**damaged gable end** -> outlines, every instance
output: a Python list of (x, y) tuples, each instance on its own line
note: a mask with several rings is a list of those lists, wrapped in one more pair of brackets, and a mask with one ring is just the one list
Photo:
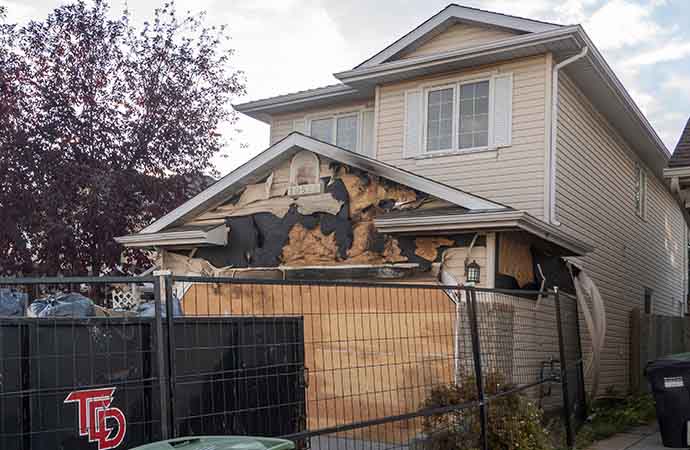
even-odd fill
[[(229, 230), (226, 246), (198, 247), (192, 257), (202, 259), (214, 267), (231, 269), (244, 268), (294, 267), (347, 265), (374, 265), (411, 263), (424, 270), (428, 270), (433, 262), (441, 261), (442, 249), (465, 244), (468, 240), (467, 235), (449, 236), (402, 236), (396, 237), (378, 232), (373, 221), (378, 215), (394, 211), (417, 210), (455, 206), (445, 201), (364, 171), (334, 161), (316, 157), (318, 179), (310, 180), (302, 176), (295, 178), (291, 173), (305, 173), (307, 169), (294, 167), (296, 157), (277, 168), (262, 182), (246, 186), (244, 190), (223, 204), (196, 217), (188, 225), (226, 224)], [(190, 256), (189, 248), (170, 251), (184, 257)], [(305, 195), (290, 195), (290, 191), (308, 191)], [(305, 189), (291, 189), (292, 184)]]

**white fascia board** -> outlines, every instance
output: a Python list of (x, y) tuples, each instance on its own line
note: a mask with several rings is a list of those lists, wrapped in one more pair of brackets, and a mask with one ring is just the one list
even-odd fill
[(398, 40), (375, 55), (357, 66), (357, 68), (368, 68), (384, 63), (389, 59), (405, 49), (413, 45), (447, 21), (451, 20), (462, 21), (502, 28), (528, 33), (538, 33), (561, 28), (561, 26), (502, 14), (465, 7), (453, 4), (447, 7)]
[(511, 229), (518, 229), (526, 231), (547, 241), (553, 243), (578, 255), (583, 255), (594, 251), (592, 246), (563, 232), (557, 228), (534, 217), (523, 211), (506, 211), (502, 212), (473, 213), (466, 214), (394, 218), (373, 220), (378, 231), (384, 233), (444, 232), (481, 230), (492, 231)]
[(142, 230), (140, 234), (156, 233), (197, 213), (212, 208), (226, 199), (229, 192), (242, 186), (245, 179), (284, 153), (296, 147), (307, 150), (342, 163), (380, 176), (471, 210), (506, 210), (506, 206), (425, 178), (370, 158), (318, 140), (297, 132), (292, 132), (286, 137), (227, 175), (205, 190)]
[(233, 105), (234, 110), (270, 124), (270, 115), (274, 109), (298, 105), (308, 107), (310, 103), (325, 100), (331, 100), (336, 101), (353, 96), (359, 95), (359, 91), (344, 84), (339, 84), (279, 96)]
[(227, 239), (228, 229), (224, 224), (208, 231), (200, 230), (192, 230), (143, 234), (138, 234), (116, 237), (115, 241), (127, 247), (153, 247), (175, 245), (206, 245), (223, 246), (227, 244)]
[(690, 177), (690, 166), (685, 166), (683, 167), (664, 168), (663, 173), (665, 178), (670, 178), (677, 177), (679, 178)]

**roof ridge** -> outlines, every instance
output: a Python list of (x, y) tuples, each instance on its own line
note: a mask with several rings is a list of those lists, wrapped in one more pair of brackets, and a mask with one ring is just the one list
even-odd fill
[[(453, 6), (469, 9), (486, 13), (495, 14), (507, 17), (520, 19), (523, 20), (528, 20), (534, 22), (561, 27), (570, 26), (567, 24), (563, 24), (525, 17), (523, 16), (519, 16), (486, 9), (464, 5), (456, 3), (451, 3), (445, 7), (447, 8)], [(573, 23), (569, 25), (574, 25)]]

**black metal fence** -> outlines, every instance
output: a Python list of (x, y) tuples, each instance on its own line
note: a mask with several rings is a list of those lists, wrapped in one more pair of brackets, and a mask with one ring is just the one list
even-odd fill
[[(544, 293), (426, 285), (254, 280), (161, 275), (141, 278), (0, 279), (0, 287), (27, 293), (27, 303), (54, 291), (81, 291), (101, 307), (87, 317), (9, 317), (0, 319), (0, 448), (34, 449), (53, 448), (87, 449), (128, 448), (158, 439), (209, 434), (281, 436), (295, 440), (302, 448), (334, 449), (439, 448), (450, 440), (463, 438), (465, 448), (489, 448), (500, 435), (514, 432), (504, 421), (505, 409), (527, 404), (539, 409), (562, 426), (560, 430), (569, 447), (586, 411), (576, 299), (555, 291)], [(151, 299), (150, 315), (118, 307), (114, 299), (124, 291), (146, 291)]]

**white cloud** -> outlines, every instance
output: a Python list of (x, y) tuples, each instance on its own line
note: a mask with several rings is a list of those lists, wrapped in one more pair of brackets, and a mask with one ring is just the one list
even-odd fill
[[(684, 95), (686, 98), (690, 99), (690, 74), (682, 74), (674, 73), (669, 76), (662, 84), (663, 89), (671, 92), (672, 93)], [(690, 114), (690, 111), (687, 112)]]
[(37, 19), (36, 14), (37, 12), (35, 8), (26, 4), (19, 3), (12, 1), (0, 0), (0, 6), (6, 7), (7, 13), (7, 21), (10, 23), (22, 23), (26, 22), (30, 19)]
[(690, 55), (690, 42), (676, 40), (642, 52), (631, 58), (625, 61), (625, 64), (630, 66), (651, 65), (659, 63), (683, 59)]
[(655, 39), (660, 33), (660, 27), (652, 20), (651, 15), (653, 8), (650, 4), (646, 6), (626, 0), (611, 0), (593, 13), (584, 23), (584, 27), (592, 37), (597, 46), (602, 49), (619, 49), (625, 47), (629, 47)]

